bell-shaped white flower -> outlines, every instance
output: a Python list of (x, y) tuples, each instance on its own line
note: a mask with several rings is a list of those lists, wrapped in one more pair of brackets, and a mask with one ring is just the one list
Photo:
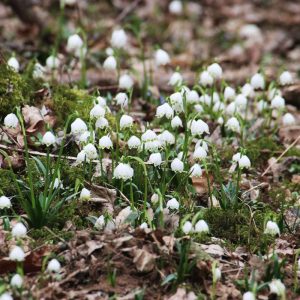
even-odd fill
[(232, 87), (228, 86), (227, 86), (224, 91), (224, 99), (226, 100), (230, 100), (234, 99), (236, 93), (234, 89)]
[(214, 81), (214, 79), (212, 75), (207, 71), (203, 71), (200, 75), (199, 84), (205, 87), (208, 86), (212, 86)]
[(104, 129), (108, 127), (109, 125), (109, 124), (108, 120), (104, 117), (99, 117), (101, 118), (98, 118), (95, 124), (95, 127), (100, 129)]
[(177, 92), (170, 95), (170, 102), (172, 107), (175, 111), (179, 113), (183, 111), (183, 99), (181, 93)]
[(257, 89), (262, 89), (262, 91), (265, 87), (265, 81), (263, 75), (259, 73), (255, 73), (257, 74), (253, 75), (250, 81), (251, 86), (256, 90)]
[(151, 141), (157, 139), (157, 137), (156, 133), (152, 130), (148, 129), (145, 133), (142, 134), (141, 138), (143, 142)]
[(109, 149), (113, 147), (113, 144), (111, 138), (107, 135), (103, 136), (99, 139), (99, 148), (102, 149)]
[(195, 232), (200, 233), (207, 233), (209, 232), (209, 228), (207, 224), (204, 220), (199, 220), (195, 225)]
[(118, 93), (115, 98), (116, 101), (118, 105), (120, 105), (122, 107), (126, 107), (128, 104), (128, 97), (126, 93), (121, 93), (123, 92), (119, 93)]
[(119, 179), (121, 179), (125, 181), (131, 179), (133, 176), (134, 175), (134, 171), (133, 170), (129, 164), (121, 163), (115, 168), (114, 173), (114, 178)]
[(81, 119), (80, 118), (76, 118), (75, 121), (72, 122), (71, 127), (71, 133), (75, 135), (81, 134), (87, 131), (87, 126), (85, 122)]
[(278, 95), (277, 95), (272, 99), (271, 103), (271, 107), (275, 109), (283, 109), (285, 106), (285, 99)]
[(120, 89), (125, 89), (127, 90), (133, 87), (134, 83), (134, 82), (131, 76), (127, 74), (124, 74), (120, 76), (118, 85)]
[(173, 118), (174, 114), (174, 110), (172, 108), (168, 103), (165, 103), (157, 107), (156, 112), (156, 117), (160, 118), (167, 117), (165, 118), (169, 119)]
[(295, 125), (296, 121), (294, 117), (291, 113), (286, 113), (282, 118), (282, 122), (284, 126), (288, 126)]
[(269, 284), (270, 292), (279, 296), (284, 296), (285, 294), (286, 289), (285, 286), (280, 279), (273, 279)]
[(279, 77), (279, 81), (280, 85), (289, 85), (293, 83), (293, 78), (290, 72), (286, 71), (284, 71)]
[(91, 196), (91, 194), (90, 190), (89, 190), (85, 188), (84, 187), (81, 191), (80, 196), (80, 200), (90, 200)]
[(183, 127), (182, 120), (181, 121), (180, 117), (176, 116), (171, 120), (171, 126), (174, 130), (175, 129), (179, 127)]
[(190, 221), (186, 221), (183, 225), (182, 227), (182, 231), (186, 234), (192, 233), (193, 231), (193, 226), (191, 222)]
[(97, 158), (98, 154), (97, 155), (97, 150), (95, 146), (92, 144), (90, 143), (86, 145), (83, 149), (86, 155), (86, 157), (88, 160), (92, 160)]
[(280, 234), (280, 230), (276, 222), (270, 221), (268, 221), (265, 228), (264, 232), (265, 234), (269, 234), (275, 236)]
[(166, 205), (166, 206), (168, 209), (177, 210), (179, 209), (179, 202), (174, 198), (173, 198), (169, 200), (168, 201)]
[(255, 300), (256, 298), (254, 293), (250, 291), (249, 291), (243, 294), (243, 300)]
[(151, 199), (150, 199), (153, 204), (157, 203), (159, 200), (159, 195), (157, 193), (153, 193), (155, 194), (152, 194)]
[(8, 61), (7, 60), (7, 65), (12, 68), (15, 72), (19, 72), (20, 66), (19, 62), (18, 61), (15, 57), (10, 57)]
[(194, 164), (190, 169), (190, 177), (201, 177), (202, 175), (202, 170), (200, 165), (198, 164)]
[(103, 64), (104, 69), (111, 70), (115, 70), (117, 67), (117, 62), (114, 56), (108, 56), (105, 60)]
[(173, 86), (177, 86), (182, 84), (183, 80), (182, 75), (178, 72), (174, 72), (170, 78), (168, 84)]
[(201, 146), (200, 146), (196, 148), (193, 154), (193, 159), (196, 160), (202, 160), (206, 158), (207, 157), (207, 153), (205, 149)]
[(233, 117), (231, 118), (226, 122), (225, 126), (230, 130), (234, 132), (239, 133), (240, 131), (240, 125), (238, 120), (236, 119), (238, 118)]
[(183, 11), (183, 6), (181, 1), (179, 0), (174, 0), (170, 2), (169, 7), (169, 12), (172, 14), (177, 15), (181, 15)]
[(141, 145), (141, 141), (138, 137), (134, 136), (131, 136), (127, 142), (129, 150), (130, 149), (138, 149)]
[(16, 128), (18, 126), (19, 122), (17, 116), (13, 113), (11, 113), (7, 115), (4, 119), (4, 125), (9, 128)]
[(180, 173), (184, 171), (184, 164), (179, 158), (175, 158), (171, 163), (171, 169), (173, 172)]
[(17, 223), (13, 226), (12, 231), (12, 236), (17, 237), (15, 238), (20, 238), (26, 236), (27, 232), (27, 228), (25, 227), (23, 223), (19, 222), (20, 223)]
[(76, 163), (79, 164), (83, 163), (86, 159), (86, 154), (84, 150), (80, 151), (77, 155), (76, 159)]
[(243, 85), (242, 90), (242, 94), (247, 97), (253, 98), (255, 96), (255, 92), (254, 89), (251, 84), (247, 83)]
[(124, 48), (126, 46), (127, 42), (127, 36), (124, 30), (122, 29), (115, 29), (112, 33), (111, 39), (111, 43), (112, 47), (117, 48)]
[(156, 167), (160, 166), (162, 162), (162, 160), (161, 153), (152, 153), (149, 158), (148, 162), (149, 164), (153, 164)]
[(148, 224), (145, 222), (144, 222), (139, 226), (141, 230), (142, 228), (143, 230), (148, 228)]
[(83, 46), (84, 44), (82, 39), (78, 34), (74, 34), (68, 37), (67, 45), (66, 50), (71, 53), (73, 53), (80, 50)]
[(158, 137), (158, 138), (162, 145), (171, 145), (175, 143), (175, 139), (174, 135), (167, 130), (164, 130)]
[(6, 292), (4, 293), (0, 296), (0, 300), (13, 300), (13, 298), (10, 293)]
[(56, 138), (53, 134), (53, 133), (49, 131), (45, 133), (42, 139), (42, 143), (48, 147), (55, 144), (56, 142)]
[(207, 124), (204, 121), (200, 120), (193, 120), (191, 124), (191, 134), (194, 136), (200, 136), (204, 133), (210, 134), (209, 133), (209, 128)]
[(49, 70), (51, 70), (58, 69), (60, 65), (60, 61), (59, 58), (52, 55), (50, 56), (46, 59), (46, 65)]
[(101, 215), (100, 217), (99, 215), (99, 219), (98, 217), (94, 224), (94, 227), (99, 230), (103, 229), (105, 225), (105, 219), (103, 215)]
[(51, 273), (51, 272), (55, 273), (59, 273), (61, 268), (61, 266), (60, 262), (56, 259), (51, 259), (48, 264), (47, 267), (47, 271)]
[(131, 116), (127, 115), (122, 115), (122, 117), (120, 119), (120, 128), (121, 130), (126, 128), (130, 128), (133, 124), (133, 118)]
[(14, 249), (13, 247), (9, 254), (9, 259), (12, 261), (17, 261), (19, 262), (24, 261), (25, 258), (25, 254), (22, 248), (18, 246), (14, 246)]
[(90, 117), (93, 118), (97, 118), (97, 119), (101, 117), (104, 117), (105, 115), (105, 108), (99, 104), (97, 104), (91, 109), (90, 113)]
[(99, 96), (97, 97), (96, 98), (96, 104), (98, 104), (103, 107), (107, 106), (106, 105), (106, 99), (103, 97)]
[(221, 272), (221, 269), (217, 267), (216, 267), (212, 269), (213, 277), (213, 281), (215, 282), (221, 279), (221, 274), (222, 276)]
[(9, 198), (5, 196), (1, 196), (0, 199), (0, 209), (9, 208), (11, 207), (11, 202)]
[(10, 285), (13, 287), (17, 288), (21, 288), (23, 284), (23, 280), (22, 276), (18, 275), (20, 274), (16, 274), (11, 278)]
[(238, 161), (238, 164), (241, 169), (246, 168), (246, 169), (250, 168), (251, 164), (250, 160), (246, 155), (242, 155)]
[(257, 108), (259, 112), (261, 112), (268, 108), (268, 103), (262, 99), (263, 100), (260, 100), (257, 104)]
[(187, 103), (194, 104), (199, 102), (200, 100), (199, 93), (198, 95), (197, 91), (193, 90), (189, 91), (186, 94), (186, 99)]
[(160, 65), (164, 66), (170, 63), (170, 59), (169, 55), (165, 50), (159, 49), (155, 52), (155, 62), (157, 66), (162, 66)]
[(221, 79), (222, 77), (222, 69), (220, 65), (216, 63), (215, 63), (211, 64), (211, 65), (207, 67), (207, 70), (213, 78), (217, 79)]
[(35, 63), (33, 72), (32, 74), (34, 79), (38, 79), (43, 78), (46, 71), (45, 67), (44, 67), (39, 63)]
[(246, 109), (247, 103), (247, 98), (242, 94), (238, 94), (235, 99), (235, 103), (238, 108), (242, 109)]

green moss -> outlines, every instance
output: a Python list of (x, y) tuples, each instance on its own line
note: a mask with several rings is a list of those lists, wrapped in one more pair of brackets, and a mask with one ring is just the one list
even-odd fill
[(30, 89), (27, 83), (21, 76), (21, 75), (11, 69), (11, 68), (4, 64), (0, 64), (0, 116), (4, 116), (7, 114), (12, 112), (16, 106), (20, 106), (29, 102), (30, 94)]
[(13, 196), (17, 193), (17, 189), (16, 188), (13, 180), (13, 176), (12, 171), (0, 168), (0, 195)]

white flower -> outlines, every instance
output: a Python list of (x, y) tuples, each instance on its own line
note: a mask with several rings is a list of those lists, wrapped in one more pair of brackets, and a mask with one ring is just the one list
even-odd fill
[(49, 70), (57, 69), (59, 67), (60, 63), (60, 62), (59, 58), (56, 57), (52, 55), (50, 56), (46, 59), (46, 65)]
[(285, 294), (285, 290), (286, 290), (285, 286), (280, 279), (273, 279), (271, 283), (269, 283), (270, 292), (275, 294), (279, 296), (283, 296)]
[(155, 53), (155, 62), (157, 66), (163, 65), (162, 66), (169, 64), (167, 63), (170, 63), (170, 59), (169, 54), (165, 51), (161, 49), (158, 49)]
[(174, 72), (170, 78), (168, 84), (173, 86), (177, 86), (182, 84), (183, 80), (182, 75), (178, 72)]
[(199, 102), (200, 98), (199, 97), (199, 93), (198, 95), (197, 91), (193, 90), (189, 91), (186, 94), (186, 99), (187, 103), (189, 103), (193, 104)]
[(211, 64), (211, 65), (207, 67), (207, 70), (213, 78), (220, 79), (221, 79), (222, 75), (222, 69), (220, 65), (216, 63), (215, 63)]
[(19, 123), (18, 119), (16, 115), (12, 113), (8, 114), (4, 119), (4, 125), (9, 128), (15, 128), (17, 127)]
[(285, 102), (284, 98), (280, 97), (282, 96), (276, 95), (271, 102), (271, 107), (276, 109), (280, 109), (284, 108), (285, 104)]
[(107, 106), (106, 105), (106, 99), (104, 97), (98, 96), (96, 99), (96, 103), (102, 106), (103, 107)]
[(276, 88), (273, 88), (269, 90), (268, 93), (268, 99), (271, 100), (277, 95), (279, 96), (283, 96), (282, 95), (281, 91)]
[(201, 177), (202, 175), (202, 170), (200, 165), (198, 164), (194, 164), (190, 169), (190, 177)]
[(107, 119), (103, 117), (101, 117), (98, 119), (97, 120), (95, 124), (96, 128), (103, 129), (107, 128), (109, 125), (109, 123)]
[(195, 225), (195, 232), (200, 233), (207, 233), (209, 232), (209, 228), (207, 224), (204, 220), (199, 220)]
[(131, 136), (128, 141), (127, 144), (128, 144), (128, 148), (131, 149), (136, 149), (140, 147), (141, 143), (141, 142), (139, 138), (135, 136)]
[(9, 208), (11, 207), (11, 202), (9, 198), (5, 196), (1, 196), (0, 199), (0, 209)]
[(67, 46), (66, 48), (68, 52), (75, 52), (79, 50), (83, 47), (84, 44), (82, 39), (81, 38), (78, 34), (74, 34), (70, 36), (69, 37), (67, 42)]
[(111, 70), (115, 70), (117, 67), (117, 62), (114, 56), (108, 56), (105, 60), (103, 64), (103, 67), (106, 69)]
[(209, 134), (209, 128), (207, 124), (204, 121), (200, 120), (193, 120), (191, 124), (191, 134), (194, 136), (199, 135), (199, 136), (205, 133)]
[(157, 139), (155, 140), (148, 141), (144, 143), (145, 147), (145, 150), (152, 152), (157, 152), (159, 148), (163, 147), (162, 146), (161, 142)]
[(86, 154), (84, 150), (80, 151), (77, 155), (76, 159), (76, 163), (79, 164), (84, 162), (86, 158)]
[(179, 15), (182, 14), (183, 9), (182, 2), (178, 0), (174, 0), (170, 2), (169, 7), (169, 12), (175, 15)]
[(157, 193), (153, 193), (155, 194), (152, 194), (151, 198), (151, 202), (154, 204), (158, 202), (159, 200), (159, 195)]
[(105, 225), (105, 219), (103, 215), (101, 215), (98, 219), (97, 217), (96, 223), (95, 221), (94, 227), (99, 230), (103, 229)]
[(241, 158), (241, 153), (237, 153), (233, 155), (232, 160), (234, 162), (238, 163), (238, 162)]
[(89, 160), (92, 160), (97, 158), (98, 154), (97, 155), (97, 150), (95, 146), (92, 144), (90, 143), (86, 145), (83, 149), (86, 154), (86, 158)]
[(113, 147), (113, 144), (111, 138), (107, 135), (103, 136), (99, 139), (99, 148), (102, 149), (109, 149)]
[(275, 235), (279, 235), (280, 234), (280, 230), (276, 222), (270, 221), (268, 221), (266, 225), (266, 227), (264, 231), (265, 234), (269, 234), (275, 236)]
[(161, 118), (165, 117), (164, 116), (168, 119), (169, 119), (173, 118), (174, 114), (174, 112), (172, 108), (168, 103), (165, 103), (157, 107), (156, 112), (156, 117)]
[(162, 145), (171, 145), (175, 143), (175, 139), (174, 135), (167, 130), (164, 130), (158, 137), (158, 138)]
[(257, 108), (259, 112), (261, 112), (266, 109), (267, 109), (268, 105), (268, 103), (266, 101), (262, 100), (260, 100), (257, 104)]
[(203, 112), (203, 108), (202, 105), (198, 104), (197, 103), (194, 107), (196, 112), (200, 112), (199, 113)]
[(244, 86), (243, 84), (242, 90), (242, 94), (247, 97), (252, 97), (250, 98), (254, 97), (255, 93), (253, 88), (251, 84), (247, 83)]
[(148, 228), (148, 224), (145, 222), (144, 222), (140, 225), (140, 229), (147, 229)]
[(291, 73), (287, 71), (285, 71), (280, 75), (279, 80), (280, 85), (289, 85), (293, 83), (293, 79)]
[(23, 279), (19, 274), (15, 274), (11, 279), (10, 284), (12, 287), (21, 288), (23, 284)]
[(238, 108), (245, 109), (247, 105), (247, 98), (242, 94), (238, 94), (235, 99), (235, 103)]
[(12, 68), (15, 72), (19, 72), (20, 66), (20, 65), (18, 61), (15, 57), (11, 57), (7, 62), (8, 66)]
[(193, 159), (196, 160), (202, 160), (206, 158), (207, 157), (207, 153), (205, 149), (201, 146), (200, 146), (196, 148), (193, 154)]
[(253, 75), (250, 81), (251, 86), (255, 89), (264, 89), (265, 85), (265, 81), (263, 75), (259, 73), (255, 73), (257, 74)]
[(84, 188), (81, 190), (80, 196), (80, 200), (89, 200), (91, 197), (91, 193), (88, 189)]
[(105, 49), (105, 52), (107, 56), (111, 56), (114, 55), (114, 50), (110, 47), (109, 47)]
[(6, 292), (4, 293), (0, 296), (0, 300), (13, 300), (13, 298), (10, 293)]
[(205, 86), (212, 86), (212, 85), (214, 81), (214, 79), (211, 74), (207, 71), (203, 71), (200, 76), (200, 77), (199, 81), (200, 85), (207, 87)]
[(34, 66), (33, 75), (32, 73), (33, 77), (33, 78), (37, 79), (45, 77), (44, 76), (44, 74), (46, 70), (40, 63), (36, 63)]
[(227, 106), (225, 111), (227, 115), (233, 115), (237, 110), (238, 109), (236, 103), (234, 102), (232, 102), (228, 105)]
[(112, 33), (111, 39), (111, 43), (112, 47), (119, 48), (124, 48), (126, 46), (127, 42), (127, 36), (124, 30), (122, 29), (115, 29)]
[(186, 234), (188, 234), (192, 232), (193, 230), (193, 226), (191, 222), (190, 221), (186, 221), (182, 227), (182, 231)]
[(184, 164), (179, 158), (175, 158), (171, 163), (171, 168), (173, 172), (177, 172), (179, 173), (183, 172), (184, 168)]
[(195, 145), (195, 149), (201, 146), (207, 153), (208, 151), (208, 147), (207, 143), (203, 140), (198, 140), (196, 144)]
[(121, 106), (122, 107), (126, 107), (128, 104), (128, 97), (126, 93), (118, 93), (115, 98), (117, 102), (117, 104)]
[(56, 189), (59, 187), (59, 188), (63, 188), (63, 186), (62, 182), (59, 178), (55, 178), (53, 185), (53, 188)]
[(249, 159), (246, 155), (242, 155), (238, 162), (239, 166), (241, 169), (246, 168), (250, 168), (251, 164), (250, 160)]
[(243, 300), (255, 300), (256, 298), (254, 293), (250, 291), (249, 291), (243, 294)]
[(133, 118), (131, 116), (127, 115), (122, 115), (122, 117), (120, 119), (120, 128), (121, 130), (125, 128), (130, 128), (133, 124)]
[(161, 153), (152, 153), (149, 158), (148, 163), (152, 164), (156, 167), (161, 165), (162, 161)]
[(171, 120), (171, 126), (174, 130), (175, 129), (179, 127), (183, 127), (182, 120), (181, 121), (180, 117), (176, 116)]
[(20, 223), (17, 223), (13, 226), (12, 231), (12, 236), (19, 238), (22, 237), (26, 236), (27, 232), (27, 228), (23, 225), (25, 224), (18, 222)]
[(220, 278), (221, 280), (221, 269), (217, 267), (216, 267), (214, 268), (213, 269), (213, 281), (215, 282), (219, 280)]
[(174, 110), (179, 113), (183, 111), (183, 99), (181, 93), (177, 92), (175, 93), (174, 93), (170, 95), (170, 99), (171, 105)]
[(223, 125), (224, 121), (223, 117), (219, 117), (217, 120), (217, 122), (219, 125)]
[(293, 115), (289, 113), (286, 113), (282, 118), (283, 125), (286, 126), (290, 126), (295, 124), (296, 122), (296, 121)]
[(119, 84), (118, 84), (120, 89), (127, 89), (127, 90), (133, 87), (134, 83), (133, 79), (132, 78), (132, 77), (127, 74), (122, 74), (124, 75), (120, 76), (119, 80)]
[(90, 117), (93, 118), (97, 118), (104, 117), (105, 115), (105, 109), (100, 104), (96, 104), (91, 110), (90, 113)]
[(213, 111), (216, 112), (223, 111), (225, 108), (225, 104), (222, 102), (216, 102), (213, 107)]
[(226, 100), (230, 100), (234, 98), (235, 96), (235, 91), (232, 87), (228, 86), (227, 86), (224, 91), (224, 99)]
[(226, 122), (225, 126), (232, 131), (238, 133), (240, 132), (240, 125), (238, 120), (234, 117), (231, 118)]
[(25, 257), (25, 254), (22, 248), (18, 246), (16, 246), (10, 251), (9, 255), (9, 259), (13, 261), (17, 261), (19, 262), (24, 261)]
[(155, 132), (149, 129), (144, 133), (142, 134), (141, 138), (143, 142), (146, 142), (151, 141), (157, 139), (157, 136)]
[(72, 122), (71, 126), (71, 130), (72, 134), (76, 135), (84, 133), (86, 130), (87, 132), (87, 126), (85, 122), (81, 119), (80, 118), (76, 118), (75, 121)]
[[(79, 141), (82, 143), (86, 143), (91, 135), (92, 134), (88, 131), (87, 131), (83, 133), (79, 136)], [(94, 137), (94, 134), (93, 135)]]
[(166, 207), (169, 209), (178, 210), (179, 208), (179, 202), (174, 198), (171, 199), (167, 202)]
[(61, 265), (57, 259), (51, 259), (48, 264), (47, 266), (47, 270), (48, 272), (52, 272), (59, 273), (60, 269), (61, 269)]
[(48, 147), (55, 144), (56, 143), (56, 139), (52, 132), (49, 131), (45, 133), (42, 139), (42, 143)]
[(119, 179), (121, 179), (125, 181), (131, 179), (133, 177), (134, 173), (133, 169), (131, 168), (129, 164), (121, 163), (115, 168), (114, 173), (114, 178)]

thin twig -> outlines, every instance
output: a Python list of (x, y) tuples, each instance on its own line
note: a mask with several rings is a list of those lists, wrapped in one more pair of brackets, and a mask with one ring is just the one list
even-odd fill
[(122, 21), (128, 14), (136, 8), (141, 0), (135, 0), (135, 1), (131, 3), (132, 4), (126, 6), (125, 8), (119, 15), (116, 19), (115, 22), (118, 23)]
[(282, 153), (273, 163), (269, 165), (265, 171), (263, 172), (261, 176), (263, 176), (269, 171), (271, 167), (281, 159), (288, 151), (290, 149), (298, 142), (299, 139), (300, 141), (300, 135), (299, 135), (294, 142), (287, 147)]

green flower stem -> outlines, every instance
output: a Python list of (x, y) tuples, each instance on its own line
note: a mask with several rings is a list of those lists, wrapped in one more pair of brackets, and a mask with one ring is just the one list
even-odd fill
[(212, 196), (211, 187), (209, 175), (208, 170), (207, 164), (205, 159), (204, 158), (203, 163), (205, 169), (207, 182), (208, 188), (209, 198), (211, 207), (213, 207), (213, 203)]

